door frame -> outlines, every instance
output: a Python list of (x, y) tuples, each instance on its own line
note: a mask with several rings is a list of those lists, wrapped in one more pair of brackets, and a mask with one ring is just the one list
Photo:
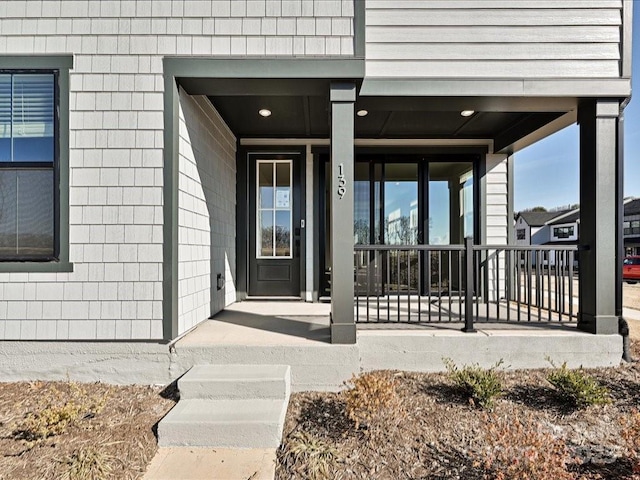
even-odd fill
[[(273, 159), (291, 159), (298, 174), (292, 173), (293, 182), (299, 182), (300, 198), (299, 213), (300, 219), (306, 221), (306, 146), (242, 146), (238, 145), (236, 161), (237, 168), (236, 193), (236, 294), (238, 302), (244, 300), (249, 296), (250, 266), (250, 256), (256, 245), (250, 245), (250, 229), (255, 229), (255, 224), (251, 223), (250, 201), (251, 189), (255, 189), (255, 185), (250, 185), (251, 173), (250, 169), (255, 167), (254, 157), (261, 157), (266, 160)], [(306, 288), (306, 250), (307, 252), (305, 229), (301, 228), (300, 236), (299, 259), (300, 297)]]

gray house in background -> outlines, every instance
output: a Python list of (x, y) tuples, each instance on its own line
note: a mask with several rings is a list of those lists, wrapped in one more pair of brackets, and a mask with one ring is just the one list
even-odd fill
[(572, 210), (560, 210), (558, 211), (531, 211), (521, 212), (516, 216), (515, 223), (515, 245), (543, 245), (548, 243), (551, 239), (551, 234), (549, 230), (549, 225), (557, 219), (566, 217)]
[[(513, 237), (513, 153), (577, 121), (580, 131), (581, 243), (590, 247), (581, 256), (578, 328), (593, 333), (618, 333), (615, 288), (622, 237), (620, 220), (623, 111), (631, 93), (631, 0), (445, 1), (349, 0), (177, 0), (23, 1), (0, 2), (0, 338), (29, 348), (30, 341), (170, 342), (230, 305), (252, 297), (331, 301), (331, 340), (335, 343), (356, 343), (363, 299), (458, 294), (472, 281), (462, 275), (464, 238), (469, 238), (486, 256)], [(498, 271), (481, 274), (503, 298), (505, 276)], [(428, 280), (426, 270), (434, 268), (441, 272)], [(479, 282), (469, 295), (480, 295)]]
[[(546, 212), (521, 212), (516, 216), (515, 225), (515, 244), (523, 245), (579, 244), (580, 209), (576, 208), (572, 210), (562, 210)], [(640, 254), (640, 198), (628, 198), (623, 201), (623, 232), (624, 252), (626, 256)]]
[(640, 255), (640, 197), (624, 203), (624, 219), (623, 228), (625, 255)]

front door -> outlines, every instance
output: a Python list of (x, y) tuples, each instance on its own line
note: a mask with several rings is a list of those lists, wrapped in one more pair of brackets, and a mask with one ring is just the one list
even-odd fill
[(249, 165), (249, 296), (300, 296), (301, 212), (301, 159), (299, 154), (263, 154), (251, 154)]

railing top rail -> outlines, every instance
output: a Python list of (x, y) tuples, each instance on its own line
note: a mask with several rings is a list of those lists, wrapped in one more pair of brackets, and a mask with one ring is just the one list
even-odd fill
[[(354, 251), (407, 251), (411, 250), (428, 251), (461, 251), (465, 250), (465, 246), (456, 244), (448, 245), (368, 245), (359, 244), (354, 246)], [(529, 246), (507, 245), (474, 245), (472, 250), (477, 251), (493, 250), (516, 251), (579, 251), (578, 245), (533, 245)]]
[(354, 246), (354, 251), (412, 251), (416, 250), (423, 251), (462, 251), (465, 249), (464, 245), (365, 245), (359, 244)]
[(532, 245), (528, 246), (508, 245), (473, 245), (473, 249), (477, 251), (488, 250), (524, 251), (578, 251), (580, 248), (576, 245)]

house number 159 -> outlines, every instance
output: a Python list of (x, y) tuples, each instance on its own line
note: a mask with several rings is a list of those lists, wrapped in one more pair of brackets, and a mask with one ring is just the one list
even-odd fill
[(338, 185), (337, 192), (341, 200), (343, 198), (346, 192), (346, 180), (345, 178), (343, 169), (344, 169), (343, 163), (338, 164)]

